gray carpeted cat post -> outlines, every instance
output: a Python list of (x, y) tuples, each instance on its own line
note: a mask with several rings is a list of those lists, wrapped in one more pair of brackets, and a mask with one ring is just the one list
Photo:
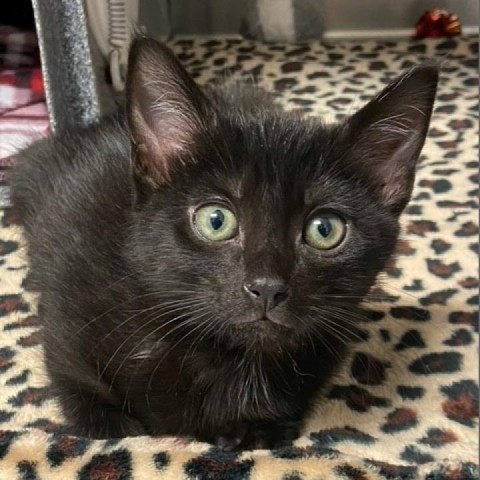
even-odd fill
[(87, 20), (83, 0), (33, 0), (36, 25), (38, 33), (42, 64), (45, 83), (47, 104), (52, 128), (60, 129), (75, 125), (86, 125), (98, 118), (100, 111), (100, 105), (98, 92), (101, 67), (95, 65), (95, 51), (89, 40)]

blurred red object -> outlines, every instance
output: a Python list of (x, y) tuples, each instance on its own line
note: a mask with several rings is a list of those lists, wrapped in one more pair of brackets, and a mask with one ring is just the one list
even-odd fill
[(430, 37), (430, 38), (447, 37), (455, 36), (461, 34), (461, 25), (458, 16), (455, 14), (450, 13), (445, 10), (436, 9), (427, 11), (420, 17), (415, 26), (415, 33), (414, 38), (419, 39)]

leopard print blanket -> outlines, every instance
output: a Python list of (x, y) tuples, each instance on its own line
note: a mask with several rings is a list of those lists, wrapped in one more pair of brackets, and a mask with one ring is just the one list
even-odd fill
[(382, 278), (368, 307), (371, 313), (359, 326), (360, 333), (345, 367), (319, 397), (301, 436), (291, 448), (268, 451), (226, 453), (206, 444), (171, 438), (133, 438), (98, 441), (68, 436), (62, 426), (62, 419), (54, 399), (47, 394), (35, 293), (28, 290), (28, 269), (21, 229), (8, 209), (1, 213), (0, 243), (0, 479), (71, 479), (86, 480), (168, 479), (285, 480), (316, 479), (347, 479), (356, 480), (393, 479), (465, 480), (478, 478), (478, 297), (477, 146), (478, 56), (477, 37), (443, 40), (286, 45), (268, 45), (242, 40), (177, 40), (171, 44), (190, 72), (202, 83), (233, 73), (250, 76), (276, 93), (287, 107), (335, 120), (355, 110), (401, 70), (428, 57), (443, 61), (437, 102), (429, 135), (422, 155), (413, 198), (403, 217), (404, 234), (394, 261)]

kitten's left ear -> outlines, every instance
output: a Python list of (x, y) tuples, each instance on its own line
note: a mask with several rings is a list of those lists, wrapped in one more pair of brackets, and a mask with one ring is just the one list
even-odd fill
[(361, 171), (379, 194), (381, 202), (396, 214), (400, 214), (409, 200), (414, 183), (415, 167), (427, 134), (438, 81), (438, 66), (432, 63), (427, 63), (413, 68), (395, 80), (370, 102), (348, 120), (346, 126), (351, 143), (353, 166)]

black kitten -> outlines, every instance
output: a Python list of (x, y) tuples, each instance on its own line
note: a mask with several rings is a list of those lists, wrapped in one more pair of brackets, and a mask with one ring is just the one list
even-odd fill
[(292, 441), (317, 389), (325, 383), (342, 356), (355, 325), (354, 311), (392, 255), (398, 235), (398, 217), (408, 201), (413, 186), (415, 166), (427, 132), (437, 81), (437, 67), (428, 64), (411, 69), (352, 117), (334, 127), (283, 112), (262, 92), (235, 84), (200, 90), (168, 49), (152, 40), (138, 39), (131, 49), (127, 87), (127, 114), (83, 130), (65, 132), (31, 146), (21, 154), (12, 175), (13, 201), (27, 232), (32, 272), (41, 292), (39, 310), (43, 322), (46, 361), (53, 388), (74, 433), (96, 437), (173, 434), (191, 436), (229, 448), (275, 447)]

